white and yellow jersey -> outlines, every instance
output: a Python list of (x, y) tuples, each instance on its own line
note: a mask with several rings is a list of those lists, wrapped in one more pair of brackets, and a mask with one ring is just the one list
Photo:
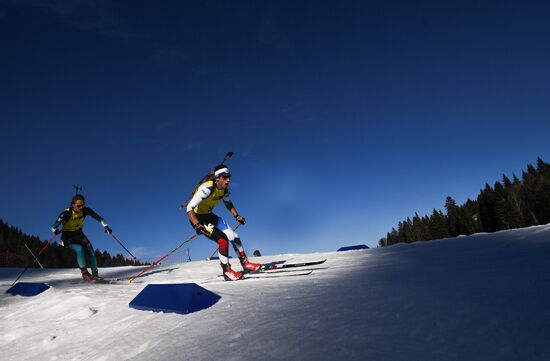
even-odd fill
[(231, 204), (229, 196), (230, 193), (228, 189), (218, 189), (212, 179), (200, 185), (195, 193), (187, 205), (186, 212), (193, 211), (198, 214), (206, 214), (211, 213), (217, 204), (222, 200), (227, 205)]

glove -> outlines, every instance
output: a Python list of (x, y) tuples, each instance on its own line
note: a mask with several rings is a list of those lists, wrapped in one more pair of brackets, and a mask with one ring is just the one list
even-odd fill
[(112, 229), (108, 226), (110, 225), (105, 225), (104, 228), (105, 232), (109, 235), (111, 235), (112, 231)]
[(52, 226), (51, 230), (55, 235), (59, 235), (62, 231), (63, 230), (53, 227)]
[(237, 215), (235, 218), (237, 221), (238, 222), (243, 225), (245, 225), (246, 221), (245, 218), (240, 215)]
[(198, 223), (194, 225), (194, 228), (196, 232), (198, 235), (203, 234), (207, 236), (211, 236), (213, 229), (214, 228), (208, 228), (203, 225), (204, 224)]
[(205, 229), (203, 224), (198, 223), (194, 225), (194, 228), (196, 232), (196, 234), (201, 235), (199, 234), (203, 234), (205, 233)]

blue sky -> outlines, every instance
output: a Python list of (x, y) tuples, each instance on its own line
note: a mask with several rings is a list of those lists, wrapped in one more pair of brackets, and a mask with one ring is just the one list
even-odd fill
[[(344, 245), (364, 243), (372, 246), (403, 218), (442, 208), (448, 194), (461, 203), (477, 194), (484, 184), (521, 171), (538, 157), (550, 160), (549, 130), (550, 58), (550, 5), (541, 2), (467, 1), (303, 2), (210, 1), (206, 2), (64, 2), (5, 1), (0, 4), (0, 101), (1, 137), (0, 218), (30, 233), (49, 238), (49, 225), (69, 202), (75, 184), (82, 184), (88, 205), (104, 216), (120, 239), (143, 258), (161, 257), (193, 233), (184, 214), (176, 210), (201, 176), (222, 159), (228, 150), (236, 153), (229, 163), (234, 175), (231, 188), (235, 205), (249, 223), (238, 230), (248, 252), (258, 249), (264, 254), (330, 251)], [(84, 228), (95, 247), (117, 253), (123, 250), (90, 218)], [(192, 259), (205, 258), (213, 252), (216, 244), (203, 238), (190, 242)], [(216, 213), (233, 222), (222, 205)]]

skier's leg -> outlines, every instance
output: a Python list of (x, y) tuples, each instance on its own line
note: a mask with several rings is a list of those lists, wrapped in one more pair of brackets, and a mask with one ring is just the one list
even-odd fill
[(73, 243), (72, 242), (69, 246), (70, 249), (75, 253), (77, 258), (77, 262), (81, 271), (82, 276), (84, 280), (89, 281), (91, 280), (92, 276), (88, 271), (86, 267), (86, 260), (84, 248), (81, 244)]
[(238, 235), (231, 227), (227, 225), (223, 219), (219, 218), (217, 225), (217, 229), (218, 228), (223, 231), (227, 238), (231, 243), (235, 251), (238, 255), (240, 262), (242, 266), (245, 271), (254, 271), (258, 270), (261, 266), (261, 264), (249, 262), (243, 248), (242, 243)]
[(215, 227), (211, 235), (211, 239), (218, 243), (218, 252), (223, 274), (226, 280), (237, 280), (242, 278), (244, 276), (242, 274), (231, 269), (231, 266), (229, 262), (229, 258), (228, 249), (229, 241), (226, 234)]
[(92, 246), (90, 241), (85, 236), (85, 243), (84, 250), (87, 257), (88, 263), (92, 271), (92, 275), (96, 277), (98, 277), (97, 259), (95, 255), (95, 252)]
[[(229, 238), (223, 231), (227, 226), (221, 218), (211, 212), (210, 214), (204, 215), (196, 215), (199, 222), (209, 229), (212, 229), (212, 232), (208, 238), (212, 240), (218, 244), (218, 251), (223, 275), (226, 280), (237, 280), (243, 278), (242, 274), (231, 269), (231, 266), (229, 262), (229, 255), (228, 250)], [(219, 225), (222, 229), (218, 228)]]
[(86, 268), (86, 260), (84, 252), (84, 249), (82, 245), (74, 243), (70, 243), (69, 248), (75, 253), (79, 267), (80, 268)]
[(229, 241), (226, 235), (218, 229), (214, 228), (210, 237), (209, 238), (218, 244), (218, 249), (220, 261), (225, 264), (229, 263), (229, 258), (228, 249)]
[(242, 244), (239, 238), (238, 239), (238, 234), (221, 218), (218, 217), (218, 221), (216, 225), (217, 228), (224, 232), (228, 239), (231, 243), (236, 253), (240, 255), (244, 250), (242, 246)]

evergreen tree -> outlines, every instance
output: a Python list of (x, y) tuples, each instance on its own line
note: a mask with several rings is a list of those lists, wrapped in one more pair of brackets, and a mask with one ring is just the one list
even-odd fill
[(455, 237), (460, 234), (460, 230), (459, 215), (458, 208), (455, 201), (451, 196), (447, 196), (445, 204), (445, 208), (447, 211), (447, 219), (449, 232), (450, 236)]
[(388, 233), (384, 244), (389, 245), (397, 244), (399, 241), (399, 236), (398, 231), (394, 228), (392, 228), (391, 232)]
[(543, 161), (540, 157), (538, 158), (537, 159), (537, 170), (538, 174), (542, 177), (550, 177), (550, 164)]
[(414, 236), (412, 230), (412, 223), (409, 217), (403, 224), (403, 231), (404, 239), (405, 243), (412, 243), (414, 240)]
[(430, 232), (433, 238), (431, 239), (438, 239), (447, 238), (450, 236), (449, 234), (447, 222), (446, 218), (443, 212), (439, 211), (434, 208), (432, 215), (430, 218)]
[(507, 208), (506, 192), (503, 186), (500, 182), (496, 182), (494, 188), (495, 200), (494, 207), (495, 221), (497, 228), (496, 230), (503, 230), (510, 229), (510, 224), (509, 224), (507, 215), (509, 211)]
[(424, 236), (423, 233), (420, 216), (416, 212), (414, 217), (413, 217), (411, 230), (412, 236), (412, 242), (421, 241), (423, 241)]
[(421, 239), (422, 241), (426, 241), (434, 239), (430, 228), (430, 218), (426, 216), (423, 216), (420, 223), (421, 231)]
[(550, 164), (546, 163), (539, 157), (537, 160), (538, 185), (537, 196), (538, 201), (537, 204), (538, 218), (540, 219), (541, 223), (545, 224), (550, 222)]
[(510, 229), (519, 228), (524, 226), (523, 214), (520, 203), (519, 198), (519, 192), (516, 191), (513, 184), (504, 190), (505, 194), (505, 202), (506, 216), (505, 214), (506, 221)]
[(397, 228), (398, 234), (397, 243), (405, 243), (406, 241), (405, 233), (404, 228), (404, 222), (399, 222), (398, 225), (398, 230)]
[(537, 173), (534, 167), (529, 164), (527, 168), (527, 172), (524, 171), (522, 174), (522, 181), (521, 198), (525, 205), (526, 209), (523, 213), (524, 217), (525, 224), (530, 225), (539, 225), (538, 202), (537, 196), (539, 188)]
[(482, 226), (482, 230), (485, 232), (494, 232), (498, 230), (495, 219), (495, 195), (493, 189), (486, 183), (485, 187), (480, 193), (478, 197), (479, 216), (479, 220)]
[(477, 233), (482, 231), (481, 224), (479, 220), (479, 206), (477, 201), (472, 200), (468, 198), (465, 204), (460, 208), (463, 208), (463, 212), (465, 220), (464, 222), (466, 226), (465, 227), (464, 234), (470, 235), (471, 234)]

